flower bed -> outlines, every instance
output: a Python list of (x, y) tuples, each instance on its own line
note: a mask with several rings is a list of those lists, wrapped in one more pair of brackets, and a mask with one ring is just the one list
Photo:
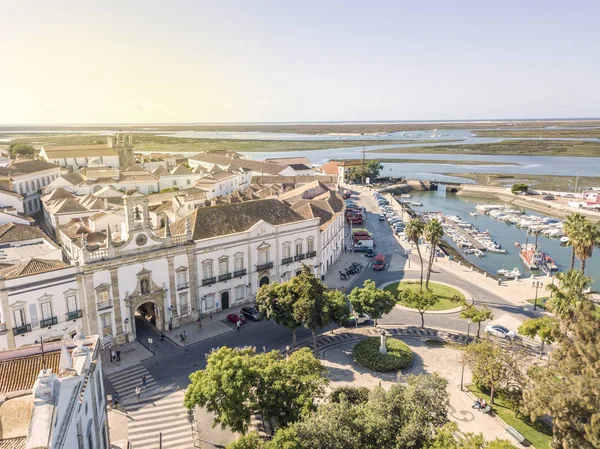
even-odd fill
[(387, 354), (381, 354), (379, 351), (380, 341), (380, 337), (370, 337), (361, 341), (354, 346), (353, 353), (355, 361), (365, 368), (375, 371), (382, 372), (388, 372), (399, 371), (411, 365), (412, 361), (412, 352), (408, 346), (403, 342), (397, 339), (389, 338), (386, 340)]

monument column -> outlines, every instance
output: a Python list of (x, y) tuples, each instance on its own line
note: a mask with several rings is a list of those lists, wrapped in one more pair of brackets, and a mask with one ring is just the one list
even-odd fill
[[(169, 285), (169, 289), (170, 307), (167, 308), (170, 312), (170, 321), (167, 323), (173, 328), (179, 327), (179, 319), (177, 299), (176, 290), (175, 275), (174, 266), (174, 256), (167, 256), (168, 268)], [(167, 310), (165, 310), (166, 315)]]
[(116, 344), (121, 344), (125, 343), (125, 336), (123, 332), (123, 325), (122, 318), (120, 297), (118, 277), (118, 272), (117, 268), (110, 268), (111, 285), (114, 308), (116, 329), (116, 337), (115, 335)]
[(193, 245), (188, 245), (187, 249), (188, 265), (188, 275), (190, 298), (190, 315), (193, 319), (197, 319), (200, 315), (201, 311), (198, 301), (198, 276), (197, 259), (195, 253), (195, 244)]
[(99, 335), (103, 337), (100, 332), (98, 327), (96, 298), (95, 291), (93, 285), (93, 273), (84, 273), (83, 277), (83, 281), (85, 286), (85, 297), (86, 311), (88, 330), (87, 328), (88, 335)]

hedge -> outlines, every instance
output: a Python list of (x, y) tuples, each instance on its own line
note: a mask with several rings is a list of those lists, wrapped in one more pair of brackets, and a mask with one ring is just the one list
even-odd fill
[(408, 346), (403, 342), (399, 340), (388, 337), (386, 341), (387, 351), (386, 355), (379, 353), (380, 337), (370, 337), (354, 345), (353, 353), (354, 358), (357, 363), (366, 368), (374, 371), (385, 372), (399, 371), (411, 365), (412, 361), (412, 352)]

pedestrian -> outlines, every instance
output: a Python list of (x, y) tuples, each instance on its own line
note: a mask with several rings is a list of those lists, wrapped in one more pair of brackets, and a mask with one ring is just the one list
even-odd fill
[(116, 358), (116, 354), (114, 350), (111, 350), (111, 362), (114, 362)]
[(138, 403), (140, 400), (141, 394), (141, 390), (139, 386), (137, 386), (135, 390), (136, 395)]
[(242, 322), (238, 319), (236, 323), (237, 329), (238, 332), (240, 329), (241, 323)]
[(201, 328), (202, 326), (201, 322), (201, 318), (198, 318), (197, 322), (198, 326), (198, 328)]
[(183, 344), (185, 339), (184, 338), (183, 334), (180, 334), (180, 343)]
[(144, 375), (142, 378), (142, 385), (144, 389), (145, 389), (147, 381), (147, 377)]
[(120, 362), (121, 360), (121, 351), (119, 350), (116, 351), (117, 362)]
[(185, 329), (183, 332), (184, 341), (187, 340), (187, 335)]
[(263, 352), (266, 353), (266, 347), (267, 346), (263, 345)]
[(120, 401), (120, 399), (117, 392), (115, 392), (114, 397), (114, 407), (117, 408), (118, 408), (118, 405)]
[(161, 343), (164, 343), (165, 339), (165, 335), (163, 334), (162, 333), (160, 339)]
[(212, 312), (209, 312), (209, 319), (212, 320)]

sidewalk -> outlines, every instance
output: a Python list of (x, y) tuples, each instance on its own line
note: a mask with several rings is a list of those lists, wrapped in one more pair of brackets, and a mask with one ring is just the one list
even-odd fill
[[(356, 252), (351, 252), (347, 253), (342, 253), (332, 266), (325, 276), (324, 284), (328, 286), (331, 289), (344, 290), (354, 282), (354, 281), (368, 265), (371, 261), (371, 258), (366, 257), (364, 253)], [(340, 271), (344, 272), (354, 261), (363, 264), (363, 269), (357, 273), (349, 276), (345, 279), (340, 279)]]
[[(111, 374), (118, 371), (138, 365), (143, 361), (153, 356), (153, 353), (137, 341), (131, 342), (120, 345), (116, 345), (109, 349), (108, 348), (101, 351), (102, 366), (104, 375)], [(111, 361), (111, 351), (120, 351), (121, 353), (120, 361)]]
[[(178, 346), (186, 346), (213, 338), (236, 331), (234, 327), (224, 323), (228, 314), (234, 313), (239, 315), (239, 311), (242, 307), (235, 307), (212, 314), (212, 318), (204, 317), (201, 320), (201, 328), (196, 321), (183, 325), (171, 331), (163, 331), (163, 334), (173, 343)], [(180, 336), (185, 332), (186, 338), (182, 344)]]

